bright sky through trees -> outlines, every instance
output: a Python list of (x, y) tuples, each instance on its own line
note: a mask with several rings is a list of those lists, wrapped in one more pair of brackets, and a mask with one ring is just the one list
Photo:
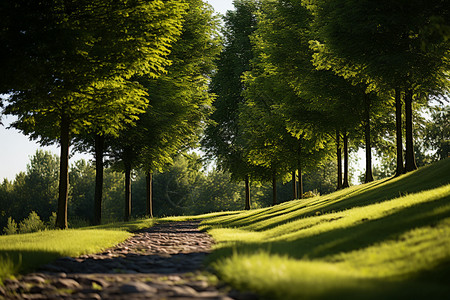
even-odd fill
[[(57, 146), (41, 147), (36, 143), (32, 141), (29, 141), (27, 137), (14, 129), (6, 129), (15, 118), (8, 116), (2, 116), (0, 121), (4, 124), (0, 126), (0, 138), (1, 142), (0, 153), (0, 181), (7, 177), (10, 181), (14, 179), (16, 174), (26, 170), (26, 165), (29, 161), (29, 159), (36, 151), (39, 148), (50, 151), (55, 154), (59, 154), (59, 150)], [(232, 0), (206, 0), (206, 2), (210, 3), (218, 13), (225, 14), (227, 10), (233, 9)], [(75, 153), (71, 159), (71, 163), (81, 158), (90, 159), (91, 155)]]

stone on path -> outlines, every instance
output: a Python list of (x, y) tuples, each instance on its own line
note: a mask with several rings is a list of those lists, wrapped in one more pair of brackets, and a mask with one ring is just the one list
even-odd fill
[(0, 299), (91, 299), (95, 300), (102, 299), (208, 299), (212, 300), (247, 299), (257, 299), (256, 295), (249, 293), (240, 293), (223, 287), (219, 288), (207, 280), (208, 276), (203, 264), (205, 258), (211, 251), (213, 240), (208, 234), (198, 230), (198, 222), (175, 222), (160, 224), (138, 232), (126, 241), (114, 247), (93, 255), (83, 255), (76, 258), (64, 257), (42, 267), (39, 273), (26, 274), (17, 280), (4, 280), (4, 287), (0, 287)]

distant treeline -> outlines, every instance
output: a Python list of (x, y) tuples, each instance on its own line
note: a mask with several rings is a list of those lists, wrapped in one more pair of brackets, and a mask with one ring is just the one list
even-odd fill
[[(181, 155), (176, 158), (174, 164), (167, 172), (155, 174), (153, 178), (154, 208), (154, 215), (158, 217), (177, 215), (188, 215), (229, 210), (242, 210), (244, 205), (244, 186), (242, 182), (232, 181), (229, 174), (215, 169), (206, 172), (198, 156), (194, 155)], [(31, 158), (26, 171), (17, 174), (13, 181), (4, 179), (0, 186), (0, 228), (6, 227), (10, 216), (18, 225), (34, 211), (48, 227), (52, 227), (56, 210), (58, 195), (59, 158), (46, 151), (39, 150)], [(69, 221), (71, 228), (90, 224), (93, 219), (94, 207), (95, 166), (90, 162), (79, 160), (72, 165), (70, 169), (69, 210)], [(104, 174), (104, 200), (102, 206), (104, 222), (113, 221), (122, 221), (124, 212), (124, 173), (114, 171), (112, 168), (106, 168)], [(336, 167), (330, 161), (328, 166), (324, 166), (315, 173), (306, 174), (304, 180), (305, 190), (314, 191), (308, 194), (322, 193), (328, 193), (334, 190), (334, 185), (331, 174)], [(145, 216), (146, 182), (145, 174), (138, 172), (133, 174), (132, 193), (133, 204), (132, 216), (136, 218)], [(271, 185), (255, 183), (252, 186), (252, 208), (264, 207), (271, 204)], [(280, 200), (285, 201), (292, 199), (291, 192), (292, 187), (290, 182), (284, 184), (280, 182), (278, 191)], [(36, 229), (43, 229), (39, 225)]]

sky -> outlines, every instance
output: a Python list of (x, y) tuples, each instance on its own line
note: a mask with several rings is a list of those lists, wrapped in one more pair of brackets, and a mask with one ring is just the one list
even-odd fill
[[(25, 136), (15, 129), (6, 129), (15, 119), (9, 116), (0, 116), (4, 126), (0, 125), (0, 183), (5, 177), (9, 180), (14, 180), (16, 174), (22, 171), (26, 171), (26, 167), (29, 162), (30, 157), (34, 155), (37, 149), (42, 149), (58, 155), (61, 153), (58, 146), (41, 147), (35, 142), (31, 141)], [(229, 10), (233, 9), (232, 0), (207, 0), (206, 2), (210, 3), (217, 12), (223, 15)], [(91, 159), (91, 155), (75, 153), (70, 160), (71, 163), (80, 159)]]

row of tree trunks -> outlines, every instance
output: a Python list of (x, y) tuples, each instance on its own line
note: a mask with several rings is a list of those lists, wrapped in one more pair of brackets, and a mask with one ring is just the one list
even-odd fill
[(417, 169), (414, 152), (412, 110), (413, 94), (412, 90), (406, 91), (404, 95), (405, 109), (405, 144), (406, 148), (405, 155), (405, 164), (403, 164), (403, 153), (402, 130), (402, 103), (401, 90), (396, 88), (395, 93), (396, 121), (396, 148), (397, 152), (396, 169), (395, 176), (399, 176), (403, 174)]
[[(300, 166), (297, 171), (293, 171), (292, 174), (292, 179), (293, 191), (292, 189), (293, 195), (293, 199), (303, 199), (303, 193), (304, 193), (303, 189), (302, 170)], [(297, 174), (298, 171), (298, 176)]]
[[(405, 167), (403, 167), (402, 132), (402, 110), (401, 91), (396, 88), (395, 93), (396, 119), (396, 133), (397, 161), (396, 176), (417, 169), (415, 161), (413, 143), (413, 136), (412, 107), (413, 95), (412, 91), (405, 92), (405, 112), (406, 146)], [(69, 182), (68, 177), (70, 134), (70, 122), (66, 116), (62, 114), (61, 123), (61, 136), (60, 140), (61, 148), (60, 181), (59, 189), (58, 210), (56, 225), (59, 228), (67, 228), (67, 214), (68, 192)], [(101, 212), (103, 181), (103, 170), (104, 136), (96, 134), (95, 142), (96, 179), (94, 201), (94, 225), (101, 225)], [(342, 170), (342, 152), (340, 144), (340, 133), (337, 129), (336, 134), (337, 162), (338, 166), (337, 177), (337, 188), (338, 190), (349, 186), (348, 175), (348, 133), (344, 133), (344, 177)], [(365, 183), (373, 181), (370, 127), (370, 100), (366, 94), (365, 103), (365, 132), (366, 166)], [(131, 166), (126, 164), (125, 173), (125, 215), (124, 220), (129, 221), (131, 214)], [(297, 189), (297, 178), (295, 170), (292, 174), (293, 192), (293, 199), (301, 199), (303, 195), (302, 174), (299, 166), (298, 185)], [(149, 171), (146, 176), (147, 186), (147, 215), (153, 218), (152, 191), (152, 175)], [(245, 176), (245, 209), (250, 210), (250, 191), (249, 176)], [(273, 188), (273, 205), (277, 205), (276, 176), (274, 173), (272, 182)]]

